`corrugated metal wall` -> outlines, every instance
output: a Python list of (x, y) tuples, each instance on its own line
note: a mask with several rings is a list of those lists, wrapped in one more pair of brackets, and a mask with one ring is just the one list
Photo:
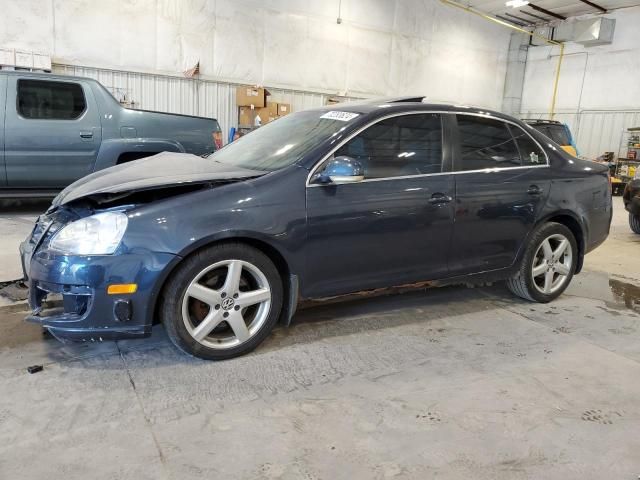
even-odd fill
[[(220, 124), (226, 137), (230, 127), (237, 126), (238, 115), (235, 103), (235, 94), (236, 84), (152, 74), (87, 67), (55, 64), (53, 68), (53, 73), (93, 78), (98, 80), (120, 100), (124, 97), (127, 102), (133, 102), (131, 106), (135, 108), (216, 118)], [(290, 104), (293, 112), (325, 105), (327, 98), (332, 96), (320, 93), (268, 88), (271, 94), (269, 100)]]
[[(584, 110), (579, 113), (557, 113), (554, 119), (568, 124), (575, 138), (580, 155), (590, 158), (595, 158), (608, 151), (612, 151), (621, 157), (626, 157), (626, 147), (620, 148), (623, 132), (628, 128), (640, 126), (640, 110), (618, 111)], [(548, 118), (548, 113), (529, 112), (520, 114), (522, 118)]]

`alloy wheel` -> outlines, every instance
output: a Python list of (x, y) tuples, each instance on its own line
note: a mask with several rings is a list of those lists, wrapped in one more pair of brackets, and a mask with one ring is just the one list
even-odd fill
[(225, 260), (214, 264), (201, 271), (188, 285), (182, 301), (182, 318), (187, 331), (197, 342), (209, 348), (224, 349), (235, 347), (247, 341), (259, 331), (268, 318), (271, 305), (271, 291), (267, 277), (254, 265), (244, 260)]
[(573, 253), (571, 244), (568, 238), (561, 234), (553, 234), (541, 242), (534, 256), (531, 273), (535, 288), (540, 292), (546, 295), (550, 295), (561, 289), (569, 279), (571, 273), (573, 258)]

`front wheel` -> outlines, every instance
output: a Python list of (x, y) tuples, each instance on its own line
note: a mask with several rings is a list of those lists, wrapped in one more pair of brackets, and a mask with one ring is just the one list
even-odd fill
[(640, 234), (640, 215), (632, 214), (634, 213), (629, 213), (629, 224), (632, 231), (637, 234)]
[(575, 271), (579, 254), (575, 237), (567, 227), (559, 223), (550, 222), (540, 226), (534, 233), (524, 255), (519, 271), (516, 276), (507, 281), (507, 286), (515, 295), (528, 300), (543, 303), (550, 302), (562, 294), (569, 284)]
[(169, 338), (180, 350), (200, 358), (214, 360), (227, 359), (247, 353), (259, 345), (268, 335), (278, 321), (283, 301), (282, 281), (277, 269), (271, 260), (259, 250), (244, 244), (230, 243), (216, 245), (196, 253), (185, 260), (172, 275), (164, 288), (160, 316)]

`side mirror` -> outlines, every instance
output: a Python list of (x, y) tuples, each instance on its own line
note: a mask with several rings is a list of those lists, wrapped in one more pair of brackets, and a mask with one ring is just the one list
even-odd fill
[(364, 171), (362, 165), (356, 160), (347, 156), (338, 156), (328, 162), (323, 170), (315, 176), (314, 183), (325, 184), (333, 183), (337, 184), (354, 183), (364, 180)]

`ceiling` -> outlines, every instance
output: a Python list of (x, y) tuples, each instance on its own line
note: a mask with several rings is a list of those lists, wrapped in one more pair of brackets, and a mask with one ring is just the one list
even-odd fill
[(588, 4), (594, 4), (608, 11), (621, 8), (640, 5), (640, 0), (530, 0), (530, 4), (519, 8), (505, 7), (505, 0), (469, 0), (468, 5), (480, 11), (501, 17), (515, 24), (529, 25), (546, 23), (552, 21), (558, 21), (562, 19), (550, 15), (553, 13), (561, 17), (569, 17), (593, 13), (606, 13), (596, 7)]

